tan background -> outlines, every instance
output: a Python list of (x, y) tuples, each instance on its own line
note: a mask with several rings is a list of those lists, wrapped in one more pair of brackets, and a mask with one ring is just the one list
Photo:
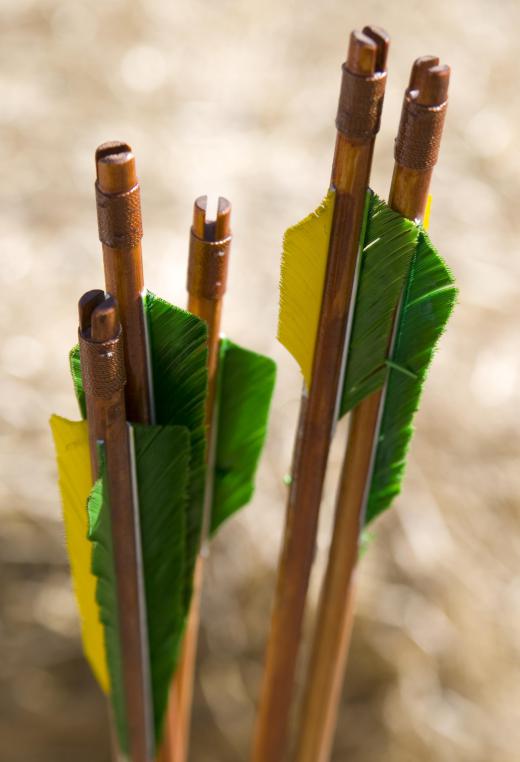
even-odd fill
[[(377, 538), (359, 571), (359, 601), (352, 657), (341, 709), (334, 762), (517, 762), (520, 752), (519, 424), (518, 419), (520, 356), (516, 324), (520, 310), (520, 260), (517, 255), (520, 158), (515, 149), (519, 102), (516, 63), (520, 6), (513, 0), (439, 0), (430, 2), (193, 0), (0, 0), (0, 167), (1, 340), (0, 345), (1, 508), (0, 513), (0, 758), (2, 762), (105, 762), (108, 758), (104, 705), (81, 655), (76, 614), (69, 584), (48, 419), (52, 411), (75, 416), (66, 352), (75, 339), (76, 300), (84, 290), (102, 285), (93, 196), (93, 153), (98, 142), (121, 137), (136, 150), (143, 192), (147, 285), (167, 298), (183, 305), (187, 239), (193, 198), (202, 193), (226, 195), (234, 203), (234, 244), (224, 324), (232, 338), (277, 357), (279, 374), (268, 444), (253, 505), (226, 527), (214, 545), (207, 578), (191, 758), (197, 762), (239, 762), (247, 757), (284, 510), (283, 476), (289, 465), (300, 384), (294, 361), (275, 341), (279, 252), (283, 231), (318, 203), (327, 186), (334, 136), (333, 123), (341, 64), (351, 27), (376, 22), (386, 27), (393, 38), (384, 120), (375, 158), (373, 187), (387, 194), (400, 102), (412, 59), (433, 52), (453, 66), (452, 98), (441, 159), (435, 179), (431, 234), (457, 276), (462, 295), (437, 357), (420, 413), (403, 495), (377, 526)], [(345, 429), (339, 429), (325, 503), (310, 610), (312, 616), (328, 542), (328, 526)]]

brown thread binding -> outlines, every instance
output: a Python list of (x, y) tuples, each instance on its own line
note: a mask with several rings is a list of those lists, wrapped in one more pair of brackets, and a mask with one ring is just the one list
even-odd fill
[(85, 394), (94, 398), (109, 400), (125, 385), (126, 379), (121, 328), (118, 334), (114, 339), (101, 342), (84, 337), (79, 331), (80, 354), (82, 362), (82, 374)]
[[(405, 103), (402, 113), (398, 135), (395, 142), (395, 160), (399, 165), (416, 170), (425, 170), (432, 169), (437, 163), (447, 107), (447, 101), (438, 106), (427, 106), (416, 103), (417, 91), (412, 91), (405, 94)], [(429, 137), (425, 141), (425, 136)]]
[(127, 249), (136, 246), (141, 240), (143, 235), (140, 197), (140, 188), (138, 184), (125, 193), (111, 194), (103, 193), (97, 182), (95, 186), (99, 236), (100, 241), (111, 248), (118, 249)]
[(377, 72), (370, 77), (353, 74), (344, 62), (342, 66), (342, 80), (336, 122), (336, 129), (348, 138), (361, 139), (369, 139), (375, 136), (379, 130), (381, 117), (386, 80), (386, 72)]
[(228, 263), (231, 240), (231, 237), (215, 242), (201, 240), (192, 230), (190, 236), (189, 260), (188, 269), (188, 293), (203, 298), (216, 300), (222, 298), (226, 290)]

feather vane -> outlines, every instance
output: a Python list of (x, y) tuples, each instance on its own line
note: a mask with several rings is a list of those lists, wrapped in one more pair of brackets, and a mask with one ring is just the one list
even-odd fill
[(389, 373), (370, 489), (368, 497), (366, 521), (371, 521), (389, 506), (392, 500), (400, 491), (406, 463), (406, 457), (413, 432), (413, 418), (418, 408), (426, 376), (439, 339), (444, 331), (457, 297), (457, 290), (451, 273), (434, 247), (425, 231), (418, 228), (418, 240), (399, 315), (396, 336), (389, 364)]
[(91, 489), (91, 477), (87, 421), (70, 421), (54, 414), (50, 420), (50, 424), (55, 446), (68, 556), (70, 562), (73, 586), (79, 611), (84, 649), (86, 657), (99, 684), (105, 693), (109, 692), (110, 684), (106, 661), (103, 629), (99, 616), (99, 608), (96, 598), (96, 578), (92, 572), (92, 545), (88, 538), (87, 500)]
[(280, 304), (278, 330), (278, 339), (293, 356), (299, 365), (307, 387), (310, 388), (314, 350), (322, 299), (330, 237), (334, 211), (335, 191), (330, 190), (318, 208), (298, 223), (287, 230), (284, 237), (281, 265), (280, 290)]
[(222, 339), (220, 349), (217, 436), (216, 456), (214, 470), (213, 500), (211, 533), (215, 532), (221, 524), (241, 507), (249, 502), (254, 492), (254, 479), (267, 431), (268, 414), (275, 381), (276, 365), (270, 358), (245, 349), (226, 339)]

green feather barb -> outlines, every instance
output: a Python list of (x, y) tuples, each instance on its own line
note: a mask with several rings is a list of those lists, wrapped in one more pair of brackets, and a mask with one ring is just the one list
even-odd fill
[(397, 305), (404, 287), (416, 246), (418, 233), (416, 225), (392, 210), (378, 197), (372, 194), (359, 266), (359, 275), (340, 411), (340, 416), (352, 409), (364, 398), (384, 384), (387, 373), (386, 359)]
[(207, 327), (203, 320), (149, 293), (146, 297), (145, 303), (148, 319), (155, 404), (155, 415), (157, 424), (185, 426), (189, 431), (191, 451), (186, 516), (186, 555), (185, 606), (187, 612), (191, 598), (193, 573), (201, 536), (206, 467), (205, 409), (207, 388)]
[(389, 370), (368, 498), (366, 516), (367, 523), (373, 519), (389, 506), (392, 500), (400, 491), (406, 463), (406, 457), (413, 431), (413, 418), (418, 408), (426, 376), (438, 341), (444, 330), (456, 300), (457, 292), (452, 275), (430, 241), (425, 231), (417, 227), (418, 235), (417, 242), (398, 316), (395, 339), (388, 364)]
[(157, 739), (161, 737), (171, 678), (178, 660), (181, 641), (185, 623), (185, 603), (187, 580), (186, 511), (190, 470), (190, 434), (185, 426), (149, 426), (133, 425), (133, 430), (145, 594), (155, 735)]
[(220, 346), (219, 381), (216, 455), (214, 469), (213, 504), (211, 522), (211, 533), (215, 532), (222, 523), (241, 507), (249, 502), (254, 492), (254, 478), (267, 431), (268, 414), (275, 381), (276, 364), (269, 358), (243, 348), (224, 338)]

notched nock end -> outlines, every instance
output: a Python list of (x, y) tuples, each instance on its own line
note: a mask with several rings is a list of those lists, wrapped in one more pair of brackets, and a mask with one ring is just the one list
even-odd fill
[(79, 325), (79, 329), (80, 333), (85, 334), (90, 331), (92, 314), (97, 307), (105, 300), (105, 292), (99, 289), (95, 289), (87, 292), (80, 298), (78, 303)]
[(94, 309), (91, 318), (91, 332), (92, 340), (101, 342), (114, 340), (118, 338), (121, 332), (121, 327), (119, 319), (117, 305), (114, 297), (107, 295), (106, 299)]
[(355, 30), (351, 33), (347, 55), (346, 66), (351, 73), (360, 76), (370, 76), (374, 74), (376, 70), (377, 50), (377, 44), (366, 33)]
[(113, 341), (119, 338), (121, 331), (117, 303), (114, 297), (96, 289), (85, 293), (78, 302), (79, 322), (79, 337), (86, 341), (97, 342)]
[(388, 55), (390, 44), (390, 35), (381, 27), (372, 25), (368, 25), (363, 28), (363, 34), (372, 40), (373, 40), (377, 48), (375, 66), (375, 72), (386, 73)]
[(217, 207), (216, 220), (207, 220), (207, 196), (200, 196), (194, 201), (193, 222), (190, 234), (190, 243), (187, 288), (192, 297), (213, 300), (222, 299), (226, 289), (228, 262), (231, 240), (231, 204), (226, 198), (219, 197)]
[(79, 328), (78, 333), (83, 384), (87, 398), (111, 400), (123, 387), (126, 382), (121, 324), (120, 324), (117, 305), (115, 298), (99, 290), (92, 290), (83, 295), (79, 301)]
[(337, 129), (348, 139), (358, 141), (372, 141), (379, 129), (386, 82), (386, 66), (389, 44), (389, 35), (379, 27), (365, 26), (362, 32), (352, 31), (346, 62), (342, 66), (343, 73), (336, 122)]
[(140, 196), (140, 188), (136, 171), (135, 157), (130, 146), (122, 141), (103, 143), (96, 151), (96, 182), (95, 187), (99, 237), (103, 244), (113, 249), (126, 250), (139, 245), (143, 235)]
[(417, 91), (420, 89), (424, 79), (425, 72), (429, 69), (439, 64), (439, 58), (432, 55), (425, 55), (416, 59), (413, 64), (411, 70), (408, 88), (408, 92)]
[(138, 184), (135, 157), (130, 145), (121, 141), (112, 141), (101, 144), (95, 152), (96, 173), (98, 186), (102, 193), (111, 194), (126, 193)]
[(192, 231), (194, 235), (206, 242), (215, 243), (223, 241), (231, 236), (230, 222), (231, 216), (231, 205), (229, 201), (223, 197), (218, 197), (216, 220), (207, 220), (207, 196), (204, 195), (197, 198), (194, 203)]
[(386, 31), (380, 27), (372, 25), (366, 25), (361, 32), (356, 29), (351, 33), (347, 55), (346, 66), (351, 73), (360, 76), (373, 76), (378, 73), (385, 73), (390, 42), (390, 38)]
[(445, 64), (442, 65), (438, 63), (428, 68), (424, 73), (422, 80), (418, 89), (417, 104), (423, 106), (431, 108), (441, 106), (447, 102), (451, 70), (449, 66)]
[(419, 171), (429, 171), (437, 164), (447, 105), (450, 74), (450, 66), (439, 64), (439, 58), (435, 56), (424, 56), (415, 60), (412, 67), (409, 85), (406, 90), (399, 129), (395, 144), (395, 160), (400, 166)]

